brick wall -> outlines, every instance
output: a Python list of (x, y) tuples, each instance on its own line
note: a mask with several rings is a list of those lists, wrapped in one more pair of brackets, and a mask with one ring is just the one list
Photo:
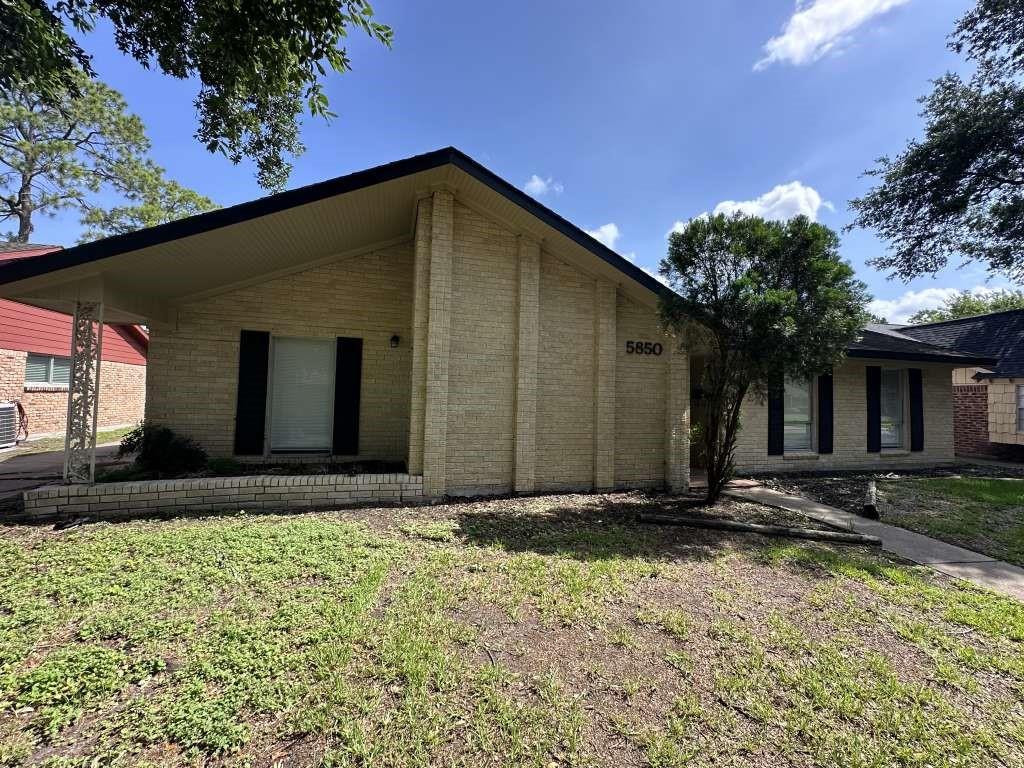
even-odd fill
[(990, 456), (994, 454), (988, 435), (988, 389), (987, 385), (969, 384), (953, 386), (954, 410), (954, 436), (955, 454), (963, 456)]
[[(657, 316), (648, 308), (620, 295), (617, 300), (615, 422), (615, 482), (621, 487), (650, 487), (664, 483), (666, 450), (665, 429), (666, 412), (664, 407), (669, 385), (665, 362), (671, 352), (671, 345), (661, 332)], [(627, 341), (656, 342), (662, 344), (662, 354), (658, 356), (627, 353)]]
[[(247, 329), (267, 331), (276, 336), (321, 337), (353, 336), (364, 339), (360, 418), (360, 458), (405, 461), (408, 449), (412, 331), (412, 243), (402, 243), (184, 305), (178, 310), (178, 323), (154, 323), (151, 327), (147, 416), (196, 439), (213, 456), (230, 456), (233, 452), (240, 330)], [(390, 348), (390, 337), (400, 335), (399, 348)]]
[(370, 502), (387, 503), (414, 503), (423, 499), (422, 478), (400, 474), (332, 475), (315, 475), (190, 478), (174, 480), (138, 481), (89, 485), (46, 486), (23, 492), (24, 512), (5, 516), (5, 520), (47, 521), (82, 515), (101, 520), (132, 518), (156, 513), (161, 515), (190, 514), (229, 510), (306, 509), (329, 508)]
[(503, 493), (512, 490), (514, 461), (517, 320), (518, 242), (514, 235), (462, 205), (456, 204), (454, 210), (451, 313), (448, 381), (446, 474), (448, 487), (467, 493)]
[(594, 389), (595, 359), (594, 280), (549, 253), (542, 251), (540, 265), (536, 453), (536, 490), (587, 489), (594, 487)]
[[(26, 351), (0, 350), (0, 400), (19, 400), (28, 414), (30, 438), (64, 433), (67, 413), (67, 387), (43, 385), (25, 385)], [(145, 405), (146, 367), (105, 360), (101, 364), (101, 382), (98, 421), (99, 429), (135, 424), (142, 419)]]
[[(742, 428), (737, 442), (736, 461), (738, 470), (746, 473), (866, 468), (877, 469), (888, 467), (932, 465), (954, 461), (953, 412), (951, 376), (952, 366), (946, 365), (851, 359), (838, 368), (834, 375), (834, 450), (833, 454), (801, 453), (773, 456), (767, 455), (767, 405), (753, 397), (747, 399), (742, 412)], [(906, 450), (884, 450), (879, 453), (868, 453), (866, 449), (866, 399), (865, 368), (868, 364), (886, 367), (914, 367), (922, 369), (925, 449), (919, 453)], [(905, 418), (905, 425), (909, 430), (909, 418)], [(909, 447), (909, 433), (904, 442)]]

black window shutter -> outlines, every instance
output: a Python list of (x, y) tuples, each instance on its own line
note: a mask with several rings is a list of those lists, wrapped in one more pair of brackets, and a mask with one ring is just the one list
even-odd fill
[(911, 368), (908, 372), (910, 418), (910, 451), (924, 451), (924, 425), (923, 402), (922, 370)]
[(829, 373), (818, 376), (818, 454), (833, 454), (833, 375)]
[(782, 455), (784, 451), (784, 377), (778, 376), (769, 381), (767, 402), (768, 412), (768, 442), (767, 451), (768, 455)]
[(234, 453), (238, 455), (260, 455), (264, 453), (270, 334), (262, 331), (242, 330), (240, 334)]
[(881, 368), (877, 366), (865, 366), (866, 378), (867, 451), (878, 453), (881, 449)]
[(338, 337), (337, 342), (333, 443), (332, 453), (337, 455), (353, 456), (359, 454), (359, 423), (362, 356), (363, 342), (362, 338)]

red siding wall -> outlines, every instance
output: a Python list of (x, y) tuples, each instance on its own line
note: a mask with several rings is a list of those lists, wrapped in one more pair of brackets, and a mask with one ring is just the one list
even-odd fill
[[(7, 300), (0, 300), (0, 349), (7, 349), (66, 357), (70, 356), (70, 346), (72, 318), (68, 315), (28, 306)], [(104, 329), (102, 344), (102, 356), (104, 361), (118, 362), (135, 365), (146, 365), (145, 347), (136, 336), (137, 331), (121, 326), (114, 326), (107, 324)]]

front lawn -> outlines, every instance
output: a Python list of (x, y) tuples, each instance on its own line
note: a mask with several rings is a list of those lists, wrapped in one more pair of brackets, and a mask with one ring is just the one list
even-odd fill
[(250, 516), (89, 526), (63, 532), (22, 526), (0, 530), (0, 765), (120, 765), (401, 766), (438, 765), (505, 766), (866, 766), (1019, 765), (1024, 763), (1024, 605), (880, 557), (878, 552), (632, 523), (623, 513), (662, 511), (668, 502), (632, 494), (554, 497), (290, 516)]
[(883, 520), (993, 557), (1024, 566), (1024, 479), (968, 477), (937, 477), (933, 478), (904, 478), (899, 480), (879, 482), (878, 487), (883, 504)]

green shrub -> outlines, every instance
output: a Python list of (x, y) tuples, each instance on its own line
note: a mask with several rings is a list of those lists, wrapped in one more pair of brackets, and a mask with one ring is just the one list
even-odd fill
[(207, 455), (203, 448), (189, 438), (182, 436), (165, 426), (144, 422), (126, 434), (121, 441), (118, 453), (119, 458), (135, 453), (134, 463), (137, 468), (156, 477), (177, 476), (198, 471), (205, 467), (207, 462)]

